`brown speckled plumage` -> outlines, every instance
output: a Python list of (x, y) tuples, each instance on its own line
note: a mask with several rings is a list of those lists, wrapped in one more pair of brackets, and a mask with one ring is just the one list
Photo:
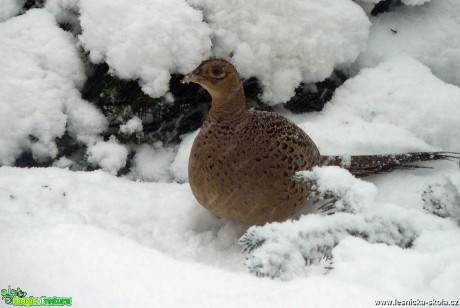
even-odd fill
[(391, 171), (398, 168), (410, 169), (421, 167), (409, 164), (418, 161), (449, 159), (460, 159), (459, 153), (439, 152), (426, 152), (380, 155), (334, 156), (321, 156), (315, 144), (304, 131), (282, 116), (272, 113), (248, 110), (241, 80), (235, 68), (225, 60), (214, 59), (205, 61), (196, 69), (184, 78), (182, 82), (195, 82), (205, 88), (212, 96), (211, 108), (193, 144), (189, 161), (189, 181), (193, 194), (201, 205), (220, 216), (231, 217), (252, 224), (261, 224), (274, 221), (281, 221), (298, 212), (306, 203), (309, 193), (308, 188), (305, 184), (293, 181), (292, 177), (296, 171), (308, 170), (317, 165), (332, 165), (344, 167), (357, 176), (362, 176)]
[[(307, 170), (320, 163), (321, 157), (316, 146), (306, 133), (282, 116), (273, 113), (247, 110), (246, 103), (240, 78), (232, 65), (224, 60), (208, 60), (203, 63), (193, 72), (193, 76), (200, 76), (200, 80), (190, 80), (200, 84), (209, 91), (213, 99), (210, 111), (203, 124), (200, 132), (193, 143), (189, 161), (189, 181), (193, 193), (200, 204), (218, 215), (238, 219), (251, 224), (262, 224), (266, 222), (283, 220), (299, 211), (305, 204), (309, 191), (303, 184), (292, 181), (292, 177), (296, 171)], [(224, 73), (220, 79), (212, 76), (216, 67), (220, 67)]]

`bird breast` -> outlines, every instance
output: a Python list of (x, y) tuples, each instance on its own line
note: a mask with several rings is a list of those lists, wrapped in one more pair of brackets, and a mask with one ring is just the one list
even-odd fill
[(282, 117), (267, 113), (258, 113), (249, 113), (251, 115), (244, 121), (230, 125), (207, 119), (203, 125), (192, 146), (189, 163), (189, 180), (192, 191), (199, 203), (203, 206), (219, 215), (235, 218), (250, 223), (259, 224), (269, 221), (282, 220), (296, 212), (303, 206), (308, 195), (307, 189), (300, 184), (292, 181), (292, 177), (296, 171), (309, 169), (314, 165), (319, 163), (319, 154), (314, 144), (305, 133)]

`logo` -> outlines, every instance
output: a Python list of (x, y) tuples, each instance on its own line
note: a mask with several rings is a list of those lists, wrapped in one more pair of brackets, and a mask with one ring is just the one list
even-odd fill
[(27, 292), (22, 291), (19, 287), (17, 289), (13, 289), (9, 285), (7, 289), (2, 289), (1, 292), (2, 299), (7, 305), (22, 306), (72, 306), (72, 297), (49, 297), (43, 296), (37, 297), (31, 296), (27, 297)]

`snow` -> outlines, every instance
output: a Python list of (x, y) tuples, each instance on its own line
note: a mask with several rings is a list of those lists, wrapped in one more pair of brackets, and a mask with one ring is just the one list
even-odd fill
[[(213, 216), (196, 203), (187, 184), (134, 182), (99, 171), (89, 172), (73, 172), (56, 168), (38, 169), (24, 169), (4, 167), (0, 169), (0, 229), (2, 233), (0, 260), (9, 265), (2, 268), (0, 286), (19, 286), (30, 294), (55, 296), (73, 296), (74, 306), (123, 307), (129, 300), (134, 307), (143, 305), (149, 301), (155, 301), (155, 305), (232, 306), (251, 305), (259, 306), (300, 305), (306, 302), (319, 306), (370, 306), (377, 299), (410, 298), (436, 298), (455, 299), (459, 291), (458, 277), (460, 266), (457, 258), (460, 248), (460, 229), (450, 221), (412, 209), (404, 209), (395, 204), (374, 203), (375, 211), (368, 213), (400, 222), (420, 232), (410, 250), (383, 244), (372, 244), (366, 241), (345, 236), (333, 250), (333, 269), (324, 276), (322, 272), (313, 272), (306, 278), (287, 281), (258, 278), (247, 273), (243, 265), (245, 258), (236, 242), (248, 226)], [(370, 220), (366, 224), (362, 217), (344, 213), (331, 216), (308, 215), (302, 218), (303, 225), (309, 229), (320, 229), (363, 226), (377, 223)], [(443, 171), (433, 170), (418, 175), (418, 183), (432, 179)], [(407, 193), (405, 188), (393, 186), (394, 194), (401, 195)], [(294, 223), (278, 224), (287, 230)], [(38, 270), (47, 275), (30, 275)], [(295, 238), (296, 233), (286, 233)]]
[(170, 182), (172, 178), (169, 168), (175, 156), (173, 150), (162, 146), (161, 142), (160, 142), (152, 146), (144, 144), (137, 149), (134, 159), (134, 164), (132, 170), (132, 174), (133, 178), (150, 181), (161, 182)]
[(452, 182), (448, 177), (444, 177), (443, 179), (439, 181), (432, 184), (428, 184), (422, 195), (422, 198), (424, 202), (424, 209), (431, 213), (443, 218), (447, 217), (451, 217), (456, 220), (460, 221), (460, 196), (455, 186)]
[(56, 157), (57, 149), (55, 139), (62, 136), (66, 131), (66, 125), (70, 126), (68, 131), (79, 139), (86, 140), (92, 139), (106, 128), (106, 122), (103, 116), (97, 111), (95, 107), (82, 100), (78, 88), (82, 86), (85, 77), (83, 67), (75, 46), (75, 41), (71, 35), (58, 28), (52, 16), (42, 10), (30, 10), (25, 14), (0, 23), (0, 69), (3, 77), (0, 87), (0, 152), (0, 165), (12, 165), (23, 151), (31, 151), (35, 159), (42, 160)]
[(458, 119), (460, 112), (460, 88), (443, 82), (434, 76), (427, 67), (407, 56), (400, 56), (391, 59), (373, 68), (364, 69), (355, 77), (347, 81), (336, 92), (333, 98), (317, 116), (307, 118), (293, 115), (287, 115), (310, 134), (323, 154), (377, 154), (435, 150), (460, 151), (460, 141), (458, 137), (460, 126)]
[(2, 2), (0, 2), (0, 22), (2, 22), (16, 15), (20, 12), (26, 1), (27, 0), (2, 0)]
[(432, 1), (430, 0), (402, 0), (402, 3), (406, 5), (422, 5), (426, 3)]
[(67, 128), (68, 133), (78, 141), (88, 145), (93, 144), (101, 139), (99, 136), (108, 126), (108, 122), (101, 112), (88, 102), (78, 97), (77, 101), (72, 102), (65, 106), (65, 111), (68, 119)]
[(126, 134), (132, 134), (138, 132), (142, 132), (143, 127), (141, 119), (135, 116), (129, 120), (124, 124), (120, 126), (120, 132)]
[[(273, 104), (287, 99), (300, 81), (321, 81), (335, 68), (346, 68), (358, 57), (351, 70), (356, 74), (339, 88), (322, 112), (294, 115), (279, 106), (275, 107), (309, 133), (323, 154), (370, 154), (437, 150), (460, 151), (459, 24), (459, 4), (456, 0), (408, 1), (391, 12), (368, 18), (359, 6), (348, 0), (307, 1), (265, 1), (260, 6), (237, 0), (232, 1), (182, 0), (168, 1), (48, 0), (44, 9), (30, 10), (18, 17), (20, 2), (2, 1), (0, 7), (0, 73), (0, 245), (0, 288), (19, 287), (32, 296), (73, 296), (74, 307), (141, 307), (145, 306), (254, 307), (304, 306), (323, 307), (368, 307), (382, 299), (437, 299), (458, 300), (460, 267), (460, 180), (459, 163), (446, 161), (423, 163), (427, 169), (403, 170), (357, 179), (339, 167), (318, 168), (303, 174), (316, 181), (318, 197), (337, 197), (336, 214), (326, 217), (308, 209), (291, 221), (254, 227), (213, 215), (197, 204), (187, 182), (188, 155), (197, 131), (184, 135), (176, 148), (160, 144), (122, 145), (113, 136), (104, 141), (101, 136), (108, 126), (105, 117), (91, 104), (81, 99), (80, 90), (86, 77), (78, 46), (88, 49), (92, 62), (107, 61), (113, 73), (124, 78), (140, 80), (147, 94), (166, 95), (169, 102), (174, 100), (168, 88), (170, 73), (190, 71), (211, 53), (231, 60), (245, 77), (258, 76), (264, 88), (263, 98)], [(90, 172), (73, 172), (73, 155), (57, 156), (58, 139), (66, 133), (87, 147), (87, 162), (104, 169)], [(55, 159), (52, 168), (9, 168), (22, 153), (30, 151), (37, 160)], [(78, 38), (60, 29), (55, 22), (78, 24), (77, 13), (81, 13), (82, 35)], [(143, 124), (135, 117), (122, 127), (122, 133), (139, 133)], [(135, 157), (125, 178), (115, 176), (125, 166), (130, 152)], [(245, 241), (262, 244), (242, 253)], [(251, 273), (276, 277), (257, 277)]]
[[(306, 180), (315, 180), (315, 185), (311, 188), (325, 200), (337, 198), (335, 214), (331, 216), (305, 215), (297, 221), (270, 224), (260, 227), (251, 227), (240, 241), (249, 253), (246, 264), (250, 271), (258, 275), (289, 279), (294, 277), (311, 275), (313, 270), (324, 272), (334, 271), (335, 263), (335, 248), (343, 240), (351, 235), (371, 243), (380, 243), (405, 249), (410, 248), (414, 251), (418, 251), (417, 241), (427, 233), (438, 232), (438, 240), (458, 237), (460, 233), (457, 220), (460, 202), (449, 204), (451, 211), (436, 216), (449, 217), (446, 221), (440, 219), (417, 208), (402, 208), (377, 197), (378, 188), (372, 184), (355, 178), (347, 171), (337, 167), (316, 167), (311, 171), (298, 173)], [(459, 199), (459, 193), (450, 180), (438, 175), (436, 180), (439, 186), (450, 189), (450, 196), (440, 196), (439, 189), (432, 197), (452, 200), (454, 195)], [(455, 249), (442, 247), (450, 252), (446, 254), (449, 259), (459, 251), (458, 241)], [(392, 190), (399, 195), (403, 195), (401, 188)], [(414, 181), (427, 181), (422, 176)], [(306, 261), (312, 264), (311, 268), (305, 266)], [(444, 185), (447, 180), (451, 186)], [(428, 254), (422, 257), (429, 259)], [(427, 252), (422, 245), (422, 251)]]
[(72, 160), (71, 160), (65, 156), (63, 156), (61, 157), (53, 163), (53, 167), (62, 168), (62, 169), (69, 168), (73, 165), (73, 164)]
[(73, 22), (74, 20), (72, 16), (74, 12), (78, 12), (79, 8), (78, 9), (79, 0), (47, 0), (45, 4), (45, 9), (51, 13), (55, 16), (58, 22)]
[(157, 1), (138, 1), (134, 2), (127, 0), (116, 1), (106, 0), (97, 1), (87, 0), (80, 0), (79, 5), (81, 14), (80, 19), (83, 32), (79, 37), (83, 47), (90, 52), (90, 60), (96, 63), (105, 61), (109, 65), (112, 72), (123, 79), (140, 79), (143, 91), (151, 96), (156, 97), (163, 95), (169, 90), (170, 73), (177, 72), (185, 74), (192, 70), (210, 54), (211, 42), (209, 37), (210, 33), (209, 27), (202, 20), (202, 13), (192, 8), (183, 0)]
[(92, 164), (98, 166), (102, 168), (102, 170), (108, 171), (114, 174), (124, 166), (125, 166), (128, 153), (127, 148), (119, 143), (113, 135), (108, 141), (99, 141), (94, 144), (89, 146), (87, 152), (88, 156), (87, 161)]
[(133, 4), (129, 1), (50, 0), (46, 7), (55, 15), (58, 21), (75, 22), (72, 12), (80, 10), (82, 33), (79, 37), (82, 47), (89, 51), (91, 61), (98, 63), (104, 61), (109, 65), (113, 74), (125, 79), (140, 79), (143, 91), (154, 97), (167, 94), (170, 74), (177, 72), (184, 74), (192, 70), (203, 60), (213, 54), (218, 57), (230, 58), (244, 78), (255, 76), (261, 81), (264, 93), (262, 99), (271, 104), (287, 101), (294, 93), (294, 89), (302, 82), (321, 81), (331, 74), (334, 68), (350, 65), (366, 47), (370, 24), (368, 18), (359, 6), (348, 0), (328, 0), (324, 4), (312, 0), (285, 2), (281, 8), (276, 0), (265, 1), (257, 7), (246, 1), (209, 1), (205, 0), (139, 1)]
[(366, 211), (372, 203), (372, 200), (377, 196), (377, 190), (376, 186), (368, 182), (356, 179), (351, 173), (344, 169), (336, 166), (331, 166), (327, 167), (316, 167), (312, 170), (299, 172), (298, 174), (306, 179), (315, 181), (317, 187), (316, 189), (319, 196), (323, 197), (332, 192), (341, 199), (335, 204), (336, 212), (344, 211), (353, 213)]
[[(426, 3), (432, 1), (430, 0), (402, 0), (401, 2), (406, 5), (422, 5)], [(360, 2), (366, 2), (375, 4), (381, 1), (382, 0), (357, 0)]]
[[(404, 54), (411, 56), (430, 68), (436, 76), (449, 83), (460, 85), (460, 39), (460, 2), (456, 0), (437, 0), (418, 6), (399, 7), (393, 11), (370, 19), (373, 21), (370, 31), (367, 50), (359, 56), (358, 67), (372, 67), (392, 57)], [(391, 29), (398, 31), (394, 34)]]
[(58, 23), (66, 23), (73, 26), (76, 31), (74, 32), (79, 33), (81, 30), (79, 23), (79, 18), (78, 14), (79, 10), (78, 3), (79, 5), (79, 0), (47, 0), (45, 3), (45, 9), (53, 15)]
[(205, 11), (205, 19), (210, 25), (212, 32), (214, 53), (217, 57), (230, 58), (244, 79), (253, 76), (259, 77), (263, 90), (262, 99), (272, 105), (286, 101), (294, 94), (294, 90), (302, 81), (307, 82), (321, 81), (330, 75), (335, 67), (351, 64), (365, 48), (370, 24), (368, 19), (360, 7), (349, 0), (328, 0), (324, 1), (304, 0), (284, 1), (282, 7), (277, 0), (266, 0), (256, 5), (250, 1), (200, 0), (188, 0), (191, 4)]
[(176, 181), (183, 182), (188, 182), (188, 160), (189, 154), (195, 138), (198, 134), (199, 130), (182, 136), (182, 140), (176, 155), (171, 165), (170, 166), (170, 170)]

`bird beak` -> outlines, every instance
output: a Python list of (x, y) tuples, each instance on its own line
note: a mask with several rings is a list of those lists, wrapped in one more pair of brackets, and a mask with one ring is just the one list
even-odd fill
[(198, 78), (198, 76), (192, 73), (190, 73), (185, 76), (184, 77), (181, 81), (181, 83), (185, 84), (189, 84), (188, 83), (192, 82), (196, 83)]

